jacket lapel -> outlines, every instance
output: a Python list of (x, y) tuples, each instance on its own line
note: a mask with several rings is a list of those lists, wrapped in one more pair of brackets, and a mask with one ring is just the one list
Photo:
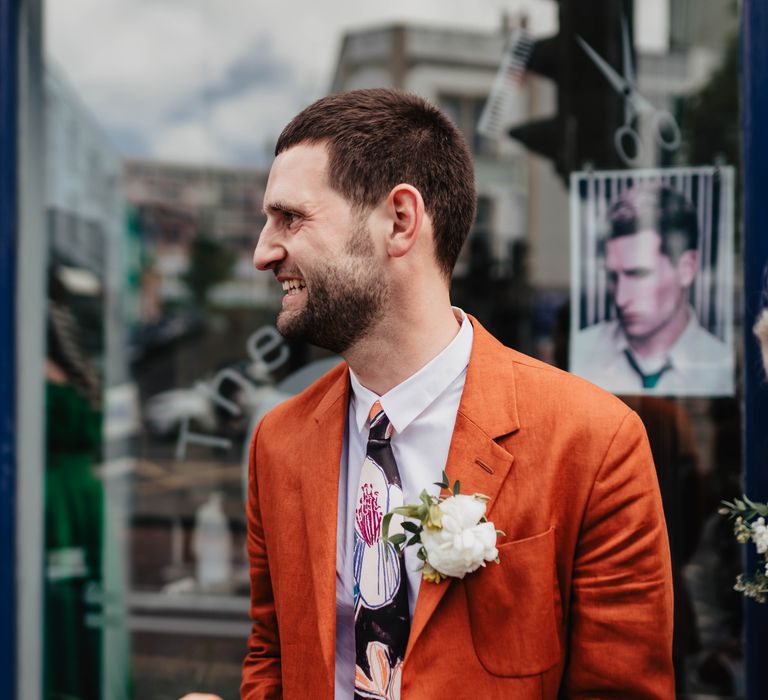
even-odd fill
[[(510, 470), (515, 457), (496, 442), (497, 438), (515, 431), (519, 428), (513, 366), (506, 349), (470, 315), (474, 333), (473, 344), (463, 392), (459, 407), (446, 466), (446, 471), (450, 484), (460, 480), (462, 494), (482, 493), (491, 498), (487, 514), (490, 520), (498, 493)], [(451, 578), (439, 584), (422, 582), (414, 612), (406, 657), (450, 586), (455, 584)]]
[(340, 376), (328, 391), (313, 412), (308, 434), (300, 448), (304, 455), (301, 462), (311, 466), (311, 476), (301, 480), (310, 568), (316, 597), (317, 619), (322, 655), (332, 679), (335, 661), (336, 558), (338, 511), (338, 488), (344, 429), (347, 412), (349, 385), (347, 365), (343, 363), (340, 367)]
[[(464, 388), (458, 411), (445, 471), (451, 483), (460, 480), (462, 494), (483, 493), (490, 498), (488, 516), (492, 514), (497, 495), (510, 470), (515, 457), (497, 443), (496, 439), (519, 429), (513, 367), (506, 349), (470, 315), (474, 333), (473, 345)], [(339, 375), (312, 414), (311, 431), (301, 448), (303, 463), (312, 465), (312, 477), (301, 480), (311, 574), (314, 584), (322, 656), (332, 678), (335, 661), (336, 548), (337, 537), (339, 472), (349, 394), (348, 365), (343, 364), (338, 367)], [(449, 587), (456, 584), (450, 579), (440, 584), (421, 584), (412, 622), (406, 658)]]

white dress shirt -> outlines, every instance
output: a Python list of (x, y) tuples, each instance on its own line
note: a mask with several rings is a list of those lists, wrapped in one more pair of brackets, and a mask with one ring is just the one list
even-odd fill
[[(356, 505), (360, 474), (365, 457), (369, 429), (368, 420), (370, 409), (378, 399), (394, 430), (391, 443), (403, 488), (404, 503), (417, 503), (422, 489), (436, 495), (440, 490), (433, 482), (439, 482), (446, 463), (457, 412), (464, 386), (473, 338), (473, 327), (462, 310), (454, 308), (454, 312), (461, 325), (458, 333), (448, 346), (417, 372), (382, 396), (377, 395), (362, 385), (350, 368), (351, 389), (345, 437), (340, 468), (336, 572), (336, 659), (335, 700), (352, 700), (354, 692), (355, 662), (353, 588), (354, 509)], [(410, 612), (412, 618), (420, 583), (422, 562), (416, 558), (416, 546), (405, 548), (405, 558)]]
[(644, 360), (633, 354), (634, 360), (644, 373), (651, 374), (667, 366), (654, 389), (643, 388), (640, 376), (628, 360), (626, 351), (633, 352), (621, 324), (616, 320), (601, 322), (577, 332), (573, 338), (570, 371), (611, 392), (621, 394), (649, 394), (683, 396), (721, 396), (734, 394), (734, 356), (728, 346), (701, 326), (695, 311), (691, 307), (689, 322), (681, 335), (669, 350), (661, 356)]

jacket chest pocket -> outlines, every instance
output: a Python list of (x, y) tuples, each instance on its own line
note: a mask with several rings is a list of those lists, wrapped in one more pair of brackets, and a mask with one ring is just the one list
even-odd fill
[(473, 644), (479, 660), (488, 672), (497, 676), (527, 676), (541, 673), (557, 664), (561, 658), (559, 631), (559, 590), (557, 586), (555, 562), (555, 530), (552, 528), (545, 533), (521, 540), (505, 543), (499, 546), (499, 564), (491, 563), (464, 579), (467, 595)]

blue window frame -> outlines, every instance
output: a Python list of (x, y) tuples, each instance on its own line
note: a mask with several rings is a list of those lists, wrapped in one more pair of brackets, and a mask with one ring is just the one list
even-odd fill
[(15, 302), (17, 217), (16, 212), (17, 175), (16, 160), (17, 20), (18, 3), (13, 0), (0, 0), (0, 697), (13, 699), (15, 692), (15, 672), (16, 668), (15, 647), (16, 620), (15, 589), (15, 486), (16, 482), (15, 437), (16, 430), (15, 391)]
[[(768, 73), (768, 6), (763, 0), (743, 0), (741, 21), (742, 63), (741, 79), (744, 173), (744, 312), (745, 316), (744, 389), (744, 425), (745, 489), (753, 500), (768, 501), (768, 436), (764, 427), (768, 424), (768, 389), (757, 344), (751, 329), (759, 311), (765, 304), (768, 279), (768, 209), (765, 205), (765, 189), (768, 184), (768, 93), (765, 89)], [(764, 697), (768, 683), (768, 667), (765, 663), (765, 651), (768, 647), (768, 608), (749, 600), (745, 605), (747, 697), (751, 700)], [(748, 550), (747, 571), (754, 571), (758, 565), (756, 552), (751, 546)]]

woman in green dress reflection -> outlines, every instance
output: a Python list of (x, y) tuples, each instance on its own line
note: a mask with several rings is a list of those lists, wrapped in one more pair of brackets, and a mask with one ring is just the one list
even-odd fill
[(68, 308), (53, 301), (49, 303), (46, 378), (47, 458), (45, 494), (46, 573), (45, 590), (45, 699), (50, 700), (93, 700), (101, 697), (101, 658), (100, 597), (102, 574), (103, 487), (94, 470), (101, 444), (100, 384), (83, 351), (75, 318)]

